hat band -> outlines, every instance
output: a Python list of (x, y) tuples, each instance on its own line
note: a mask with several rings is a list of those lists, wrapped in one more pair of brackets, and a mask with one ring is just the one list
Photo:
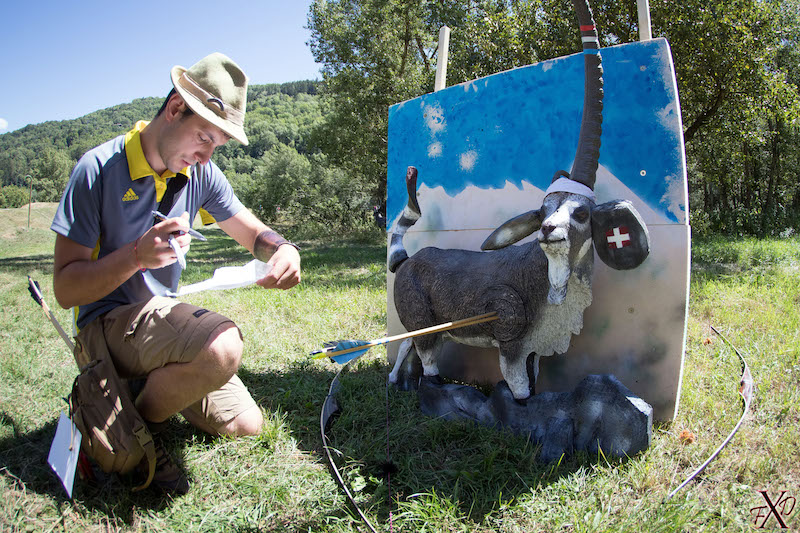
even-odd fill
[(184, 72), (178, 80), (182, 88), (202, 102), (206, 104), (206, 108), (213, 112), (224, 120), (228, 120), (238, 126), (243, 126), (244, 122), (244, 114), (237, 109), (226, 106), (222, 100), (198, 85)]
[(564, 192), (582, 195), (585, 196), (593, 201), (596, 201), (595, 195), (592, 189), (581, 183), (568, 178), (561, 177), (552, 183), (545, 192), (545, 195), (555, 192)]

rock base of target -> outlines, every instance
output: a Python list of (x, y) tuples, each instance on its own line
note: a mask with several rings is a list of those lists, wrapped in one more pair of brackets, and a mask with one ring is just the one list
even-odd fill
[(526, 435), (535, 443), (541, 444), (540, 461), (546, 463), (556, 461), (577, 451), (584, 451), (593, 455), (601, 452), (608, 457), (628, 457), (647, 449), (652, 439), (652, 407), (629, 390), (614, 375), (589, 375), (581, 381), (573, 391), (560, 393), (548, 392), (539, 393), (523, 401), (516, 401), (504, 380), (499, 382), (488, 397), (474, 387), (463, 385), (442, 383), (440, 379), (422, 376), (418, 383), (418, 394), (422, 412), (429, 416), (441, 417), (450, 420), (467, 419), (482, 425), (507, 429), (517, 434)]

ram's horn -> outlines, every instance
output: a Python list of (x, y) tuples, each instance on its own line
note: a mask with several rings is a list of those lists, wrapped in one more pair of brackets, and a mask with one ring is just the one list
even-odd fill
[(598, 165), (601, 140), (603, 97), (603, 73), (598, 36), (591, 10), (586, 0), (573, 0), (580, 26), (583, 49), (585, 74), (584, 103), (583, 113), (578, 144), (570, 178), (594, 190), (595, 181)]

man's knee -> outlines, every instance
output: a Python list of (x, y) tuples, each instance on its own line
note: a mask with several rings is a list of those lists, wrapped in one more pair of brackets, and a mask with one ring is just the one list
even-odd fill
[(259, 407), (254, 405), (238, 415), (217, 431), (222, 435), (236, 436), (259, 435), (262, 429), (264, 421), (263, 416)]
[(224, 376), (226, 381), (237, 371), (240, 364), (243, 350), (243, 342), (239, 329), (231, 323), (219, 325), (212, 333), (203, 349), (204, 358), (213, 366), (215, 371), (221, 376)]

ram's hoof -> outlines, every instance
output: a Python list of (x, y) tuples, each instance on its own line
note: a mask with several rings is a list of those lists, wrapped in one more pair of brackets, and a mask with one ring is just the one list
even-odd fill
[(437, 374), (432, 376), (424, 375), (422, 376), (421, 380), (424, 380), (429, 384), (437, 386), (441, 386), (444, 383), (440, 375)]

